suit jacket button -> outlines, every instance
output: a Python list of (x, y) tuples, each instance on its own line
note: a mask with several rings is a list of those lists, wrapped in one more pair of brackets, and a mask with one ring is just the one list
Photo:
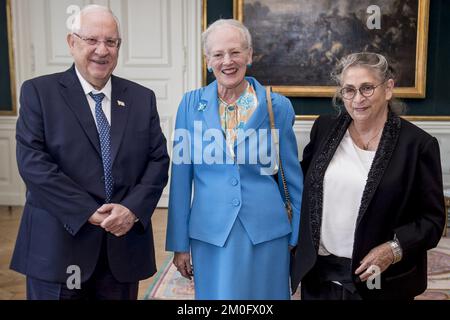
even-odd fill
[(240, 200), (235, 198), (235, 199), (232, 200), (233, 207), (234, 206), (236, 207), (240, 205)]
[(238, 180), (236, 178), (232, 178), (231, 181), (232, 186), (234, 186), (238, 185)]

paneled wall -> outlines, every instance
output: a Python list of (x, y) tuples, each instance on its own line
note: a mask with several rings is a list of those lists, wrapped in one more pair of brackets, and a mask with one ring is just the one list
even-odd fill
[[(163, 131), (169, 141), (168, 146), (170, 151), (170, 139), (177, 107), (183, 93), (200, 85), (201, 67), (200, 40), (201, 0), (100, 0), (96, 1), (76, 0), (12, 0), (12, 10), (15, 48), (17, 88), (27, 79), (46, 74), (63, 71), (70, 67), (73, 61), (68, 49), (66, 38), (68, 32), (67, 21), (74, 12), (74, 8), (93, 3), (109, 6), (117, 16), (121, 24), (121, 33), (123, 41), (115, 74), (134, 81), (150, 88), (155, 91)], [(19, 204), (24, 202), (24, 187), (18, 175), (15, 160), (15, 125), (16, 117), (0, 117), (0, 204)], [(167, 206), (168, 188), (165, 189), (160, 206)]]
[[(25, 80), (36, 76), (65, 70), (71, 65), (72, 59), (67, 48), (66, 39), (67, 32), (66, 21), (70, 15), (66, 9), (72, 5), (83, 6), (90, 3), (95, 3), (110, 6), (121, 22), (121, 29), (124, 42), (120, 52), (119, 61), (115, 74), (135, 81), (154, 90), (157, 97), (162, 129), (169, 141), (169, 149), (176, 111), (183, 92), (199, 87), (201, 82), (201, 53), (200, 48), (201, 16), (201, 0), (106, 0), (100, 1), (66, 0), (12, 0), (13, 28), (14, 32), (16, 87), (20, 88), (21, 83)], [(16, 117), (0, 117), (0, 205), (18, 205), (23, 203), (25, 189), (18, 173), (15, 158), (15, 127)], [(441, 121), (416, 122), (416, 124), (438, 138), (441, 147), (444, 181), (445, 186), (450, 188), (450, 123)], [(312, 125), (312, 121), (297, 121), (295, 125), (300, 157), (304, 147), (309, 140), (309, 132)], [(160, 206), (167, 206), (168, 188), (167, 187), (160, 202)]]
[(15, 118), (0, 118), (0, 205), (4, 204), (8, 205), (19, 204), (23, 203), (23, 197), (24, 189), (19, 176), (16, 163), (15, 150)]

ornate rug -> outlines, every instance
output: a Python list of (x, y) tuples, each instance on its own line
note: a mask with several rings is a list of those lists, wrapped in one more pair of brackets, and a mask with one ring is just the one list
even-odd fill
[[(432, 249), (428, 253), (428, 288), (424, 293), (416, 297), (416, 300), (450, 300), (450, 238), (442, 238), (437, 248)], [(169, 256), (158, 272), (153, 282), (150, 286), (145, 295), (144, 300), (154, 299), (187, 300), (194, 299), (194, 282), (183, 278), (172, 264), (172, 256)], [(295, 300), (299, 299), (299, 289), (296, 294), (291, 298)]]

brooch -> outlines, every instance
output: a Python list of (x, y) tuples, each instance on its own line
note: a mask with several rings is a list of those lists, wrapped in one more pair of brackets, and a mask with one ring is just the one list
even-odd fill
[(202, 100), (201, 100), (198, 105), (197, 110), (199, 111), (203, 111), (205, 110), (207, 106), (206, 101)]

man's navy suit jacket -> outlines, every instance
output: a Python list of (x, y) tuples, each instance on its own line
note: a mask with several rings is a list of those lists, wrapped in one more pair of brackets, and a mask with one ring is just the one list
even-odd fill
[(117, 280), (123, 282), (133, 282), (149, 277), (156, 272), (152, 228), (150, 219), (168, 179), (169, 158), (167, 152), (165, 138), (161, 130), (154, 92), (128, 80), (112, 76), (111, 123), (111, 142), (112, 172), (115, 185), (111, 203), (119, 203), (131, 210), (140, 219), (125, 236), (117, 237), (88, 222), (89, 217), (104, 203), (105, 196), (104, 177), (99, 139), (95, 122), (81, 85), (73, 67), (64, 72), (40, 77), (24, 82), (20, 98), (21, 106), (16, 131), (18, 168), (27, 188), (25, 207), (10, 268), (29, 276), (48, 281), (65, 283), (71, 273), (67, 273), (69, 266), (74, 265), (81, 269), (81, 282), (89, 279), (97, 264), (102, 242), (106, 241), (107, 254), (111, 271)]

